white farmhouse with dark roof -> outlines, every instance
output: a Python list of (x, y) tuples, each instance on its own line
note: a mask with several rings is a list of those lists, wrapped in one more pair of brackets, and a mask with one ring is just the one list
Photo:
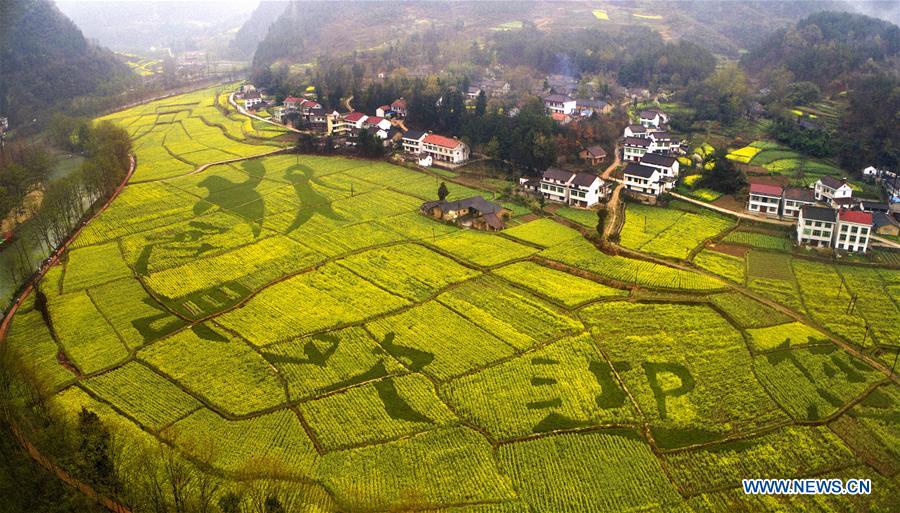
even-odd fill
[(246, 109), (252, 109), (262, 103), (262, 99), (259, 93), (255, 89), (243, 94), (244, 104)]
[(832, 203), (836, 200), (842, 198), (850, 198), (852, 195), (852, 189), (845, 179), (841, 180), (831, 176), (826, 176), (821, 177), (814, 185), (815, 196), (816, 200)]
[(570, 115), (574, 113), (576, 109), (576, 100), (566, 95), (554, 93), (542, 97), (544, 98), (542, 99), (546, 109), (551, 113), (559, 113), (561, 114)]
[(799, 217), (800, 209), (804, 206), (816, 204), (814, 191), (808, 188), (802, 187), (790, 187), (783, 190), (783, 208), (782, 206), (783, 215), (787, 217), (795, 218)]
[(627, 165), (624, 170), (623, 181), (627, 190), (633, 192), (658, 196), (661, 192), (663, 187), (661, 174), (657, 168), (645, 166), (637, 163), (632, 162)]
[(834, 210), (830, 208), (815, 206), (803, 206), (799, 213), (796, 236), (798, 244), (804, 244), (816, 247), (822, 247), (826, 248), (831, 247), (836, 223), (836, 214)]
[(414, 130), (407, 130), (402, 137), (402, 147), (405, 152), (413, 154), (419, 154), (422, 149), (422, 142), (427, 134), (425, 132)]
[(648, 136), (648, 132), (647, 128), (639, 124), (634, 125), (628, 125), (624, 130), (624, 137), (627, 138), (632, 137), (641, 138), (645, 138)]
[(651, 130), (648, 137), (651, 142), (651, 147), (647, 150), (652, 153), (656, 153), (669, 154), (677, 144), (669, 133), (664, 131), (655, 131)]
[(639, 114), (639, 123), (644, 126), (658, 128), (662, 125), (668, 123), (669, 118), (667, 114), (657, 109), (644, 109)]
[(626, 137), (623, 143), (623, 159), (627, 161), (637, 162), (648, 152), (652, 142), (648, 138)]
[(596, 175), (589, 173), (577, 173), (572, 181), (570, 185), (569, 200), (569, 204), (573, 206), (587, 208), (597, 204), (601, 199), (606, 197), (607, 190), (607, 186), (606, 182)]
[(646, 153), (640, 160), (640, 164), (646, 166), (658, 169), (664, 186), (668, 190), (673, 188), (678, 177), (680, 164), (676, 157), (652, 153)]
[(569, 195), (569, 187), (575, 177), (575, 173), (552, 167), (544, 171), (540, 183), (540, 191), (544, 197), (549, 200), (564, 203), (568, 203)]

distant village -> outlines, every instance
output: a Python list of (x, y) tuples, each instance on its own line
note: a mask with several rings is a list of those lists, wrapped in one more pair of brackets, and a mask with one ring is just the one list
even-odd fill
[[(522, 177), (517, 191), (540, 199), (577, 208), (590, 209), (608, 200), (616, 182), (621, 183), (626, 194), (634, 200), (654, 204), (677, 186), (681, 170), (678, 158), (687, 154), (687, 143), (675, 139), (668, 129), (670, 115), (660, 108), (646, 108), (637, 112), (619, 140), (619, 157), (624, 165), (619, 178), (602, 178), (596, 169), (607, 160), (607, 152), (599, 145), (582, 147), (578, 155), (585, 169), (572, 171), (549, 166), (539, 178)], [(845, 180), (824, 176), (810, 187), (785, 187), (751, 180), (745, 213), (795, 222), (795, 240), (798, 245), (865, 253), (873, 234), (900, 235), (900, 203), (892, 205), (875, 200), (853, 198), (853, 190)], [(406, 127), (408, 104), (403, 97), (377, 107), (374, 113), (326, 111), (313, 94), (303, 97), (288, 96), (279, 106), (267, 100), (252, 86), (244, 86), (237, 94), (245, 109), (251, 112), (269, 107), (273, 120), (295, 128), (333, 137), (347, 145), (353, 145), (363, 130), (390, 149), (397, 150), (419, 166), (455, 169), (467, 163), (471, 157), (469, 145), (456, 138)], [(578, 82), (568, 76), (549, 76), (534, 92), (541, 98), (547, 115), (561, 126), (589, 116), (611, 113), (612, 106), (603, 100), (573, 97)], [(501, 230), (510, 211), (479, 196), (461, 200), (428, 202), (422, 205), (422, 212), (433, 217), (484, 230)], [(502, 80), (487, 79), (467, 88), (465, 95), (468, 103), (473, 103), (482, 94), (489, 96), (508, 94), (510, 85)], [(888, 196), (900, 199), (900, 181), (895, 173), (870, 167), (863, 171), (864, 178), (882, 184)], [(517, 108), (510, 108), (508, 116), (517, 116)]]

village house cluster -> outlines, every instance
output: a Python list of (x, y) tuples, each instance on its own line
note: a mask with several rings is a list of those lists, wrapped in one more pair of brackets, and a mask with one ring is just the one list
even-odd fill
[(675, 187), (679, 175), (680, 165), (676, 156), (681, 150), (681, 144), (667, 131), (668, 114), (657, 108), (649, 108), (640, 111), (637, 117), (638, 123), (629, 125), (624, 129), (622, 143), (622, 158), (627, 164), (623, 173), (623, 182), (627, 191), (634, 197), (651, 200)]
[(853, 198), (853, 189), (846, 180), (824, 175), (809, 187), (786, 187), (765, 183), (751, 182), (746, 210), (752, 213), (773, 217), (797, 219), (795, 239), (798, 244), (822, 248), (830, 248), (852, 252), (866, 252), (872, 235), (877, 233), (895, 235), (900, 231), (895, 215), (900, 212), (893, 212), (889, 204), (873, 200)]

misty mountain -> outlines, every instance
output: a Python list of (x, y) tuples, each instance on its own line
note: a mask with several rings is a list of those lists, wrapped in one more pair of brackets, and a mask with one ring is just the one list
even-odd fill
[(258, 45), (266, 36), (270, 27), (286, 9), (288, 5), (287, 0), (277, 0), (273, 1), (263, 0), (235, 35), (230, 45), (241, 57), (252, 57)]
[(106, 96), (118, 93), (133, 79), (132, 73), (111, 51), (88, 42), (75, 24), (60, 12), (50, 0), (4, 0), (0, 29), (0, 113), (7, 113), (12, 123), (16, 124), (47, 116), (49, 111), (81, 96), (92, 95)]
[(256, 3), (252, 1), (224, 0), (215, 2), (193, 1), (149, 1), (133, 2), (102, 0), (59, 0), (58, 4), (61, 11), (71, 18), (82, 30), (87, 37), (117, 51), (145, 53), (151, 48), (172, 48), (177, 51), (184, 50), (206, 50), (227, 48), (228, 42), (249, 16)]

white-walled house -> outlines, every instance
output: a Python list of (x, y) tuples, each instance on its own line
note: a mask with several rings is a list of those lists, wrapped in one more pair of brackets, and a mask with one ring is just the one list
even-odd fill
[(562, 203), (567, 203), (569, 196), (569, 187), (575, 177), (575, 173), (556, 168), (550, 167), (543, 174), (540, 183), (540, 192), (546, 199)]
[(640, 138), (644, 138), (648, 137), (648, 129), (642, 125), (638, 124), (636, 125), (630, 125), (625, 128), (624, 133), (625, 138), (633, 137)]
[(606, 196), (607, 186), (606, 182), (596, 175), (588, 173), (577, 173), (570, 184), (569, 201), (570, 205), (578, 207), (588, 208), (596, 204)]
[(805, 206), (801, 208), (796, 229), (796, 235), (798, 244), (803, 244), (815, 247), (822, 247), (826, 248), (831, 247), (836, 223), (836, 214), (834, 210), (830, 208), (815, 206)]
[(867, 179), (874, 179), (882, 173), (878, 169), (873, 166), (867, 166), (862, 172), (863, 177)]
[(815, 200), (814, 191), (805, 187), (790, 187), (784, 189), (783, 198), (782, 212), (785, 217), (795, 218), (799, 217), (800, 209), (804, 206), (810, 205), (815, 205)]
[(254, 89), (243, 94), (244, 105), (246, 109), (252, 109), (262, 103), (262, 99), (259, 93)]
[(664, 187), (668, 190), (674, 187), (676, 181), (679, 173), (680, 164), (675, 157), (653, 153), (646, 153), (640, 160), (640, 164), (646, 166), (658, 169), (660, 173), (662, 182), (664, 183)]
[(422, 142), (422, 151), (432, 156), (435, 162), (445, 162), (453, 164), (460, 164), (468, 160), (469, 156), (469, 149), (467, 145), (460, 140), (429, 133), (425, 137)]
[(651, 145), (651, 141), (645, 138), (631, 137), (626, 137), (623, 143), (623, 159), (627, 161), (637, 162), (648, 152)]
[(832, 203), (837, 199), (842, 198), (850, 198), (852, 195), (852, 189), (845, 179), (840, 180), (831, 176), (822, 176), (814, 185), (815, 196), (816, 200)]
[(577, 105), (576, 100), (566, 95), (553, 93), (543, 97), (543, 102), (547, 110), (551, 113), (558, 113), (568, 115), (574, 114)]
[(650, 130), (648, 137), (651, 142), (651, 146), (649, 147), (648, 151), (652, 153), (656, 153), (669, 154), (677, 144), (674, 141), (672, 137), (668, 132), (662, 131), (656, 131)]
[(589, 173), (575, 173), (551, 167), (544, 172), (540, 180), (538, 189), (545, 199), (578, 207), (588, 208), (596, 204), (607, 195), (607, 183), (596, 175)]
[(854, 211), (845, 211), (843, 210), (838, 212), (838, 220), (835, 233), (834, 248), (842, 250), (866, 253), (873, 225), (873, 216), (870, 212)]
[(402, 137), (402, 147), (405, 152), (413, 154), (419, 154), (422, 150), (422, 143), (427, 134), (425, 132), (414, 130), (407, 130)]
[(633, 192), (658, 196), (661, 192), (663, 186), (659, 169), (632, 162), (625, 167), (623, 179), (626, 189)]
[(775, 216), (778, 215), (783, 194), (783, 187), (776, 185), (765, 184), (759, 183), (751, 183), (749, 193), (747, 210), (751, 212)]
[(650, 127), (658, 128), (667, 123), (669, 118), (667, 114), (657, 109), (644, 109), (639, 114), (639, 123), (644, 126), (649, 128)]

